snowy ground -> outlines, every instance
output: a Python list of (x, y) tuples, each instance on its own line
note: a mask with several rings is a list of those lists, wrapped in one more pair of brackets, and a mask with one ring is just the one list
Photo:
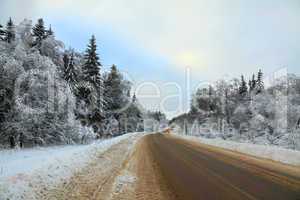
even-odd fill
[(286, 164), (297, 166), (300, 166), (300, 151), (291, 150), (278, 147), (275, 146), (261, 145), (228, 141), (220, 139), (210, 139), (193, 136), (188, 136), (176, 134), (176, 136), (186, 139), (210, 145), (215, 146), (234, 151), (254, 156), (262, 158), (268, 159)]
[[(18, 150), (6, 150), (0, 151), (0, 199), (27, 199), (28, 196), (24, 197), (24, 194), (33, 193), (37, 185), (42, 185), (49, 187), (60, 184), (66, 181), (75, 173), (81, 170), (91, 162), (99, 153), (104, 152), (114, 145), (119, 143), (124, 140), (129, 139), (134, 139), (140, 137), (141, 133), (131, 133), (111, 139), (96, 142), (89, 145), (84, 145), (57, 147), (41, 148)], [(35, 198), (33, 195), (31, 199)]]

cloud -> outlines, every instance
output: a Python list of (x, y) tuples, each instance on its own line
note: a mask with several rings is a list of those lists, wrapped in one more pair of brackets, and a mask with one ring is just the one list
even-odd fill
[[(299, 52), (299, 48), (295, 47), (292, 51), (287, 48), (292, 44), (299, 43), (300, 26), (295, 26), (300, 19), (300, 3), (296, 0), (281, 1), (277, 0), (257, 0), (253, 1), (231, 0), (224, 1), (214, 0), (154, 0), (150, 1), (142, 0), (75, 0), (33, 0), (22, 1), (17, 0), (4, 0), (0, 11), (5, 10), (13, 11), (19, 17), (31, 15), (35, 17), (44, 15), (53, 16), (58, 20), (62, 18), (75, 16), (79, 23), (84, 24), (88, 23), (94, 26), (98, 24), (109, 26), (113, 31), (129, 41), (133, 46), (142, 47), (151, 54), (166, 58), (172, 67), (179, 72), (187, 66), (200, 73), (206, 73), (209, 77), (212, 70), (220, 75), (229, 71), (249, 72), (258, 64), (265, 65), (296, 64), (291, 62)], [(284, 48), (288, 52), (282, 52), (280, 48)], [(246, 70), (239, 70), (242, 66)]]

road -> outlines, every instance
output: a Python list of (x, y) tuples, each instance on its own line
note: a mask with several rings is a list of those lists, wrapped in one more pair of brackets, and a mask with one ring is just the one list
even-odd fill
[[(251, 199), (280, 200), (300, 200), (300, 172), (299, 168), (283, 165), (272, 161), (264, 160), (225, 150), (180, 139), (173, 136), (160, 134), (154, 134), (144, 137), (143, 151), (148, 152), (147, 154), (153, 158), (153, 161), (157, 163), (156, 172), (159, 173), (160, 181), (167, 185), (168, 193), (173, 194), (172, 198), (169, 194), (169, 199), (198, 200), (202, 200), (227, 199), (232, 200), (236, 199), (243, 200)], [(147, 170), (147, 166), (144, 166), (144, 170)]]
[(104, 152), (95, 153), (94, 159), (84, 168), (74, 173), (70, 179), (60, 184), (50, 187), (40, 186), (39, 182), (32, 183), (36, 191), (36, 199), (85, 200), (216, 200), (245, 200), (250, 199), (277, 200), (300, 200), (300, 168), (265, 160), (187, 140), (182, 139), (170, 134), (141, 134), (140, 136), (123, 140)]

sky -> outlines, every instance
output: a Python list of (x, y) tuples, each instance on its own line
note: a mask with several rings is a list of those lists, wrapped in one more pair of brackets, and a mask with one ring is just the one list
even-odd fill
[(35, 21), (42, 16), (47, 25), (51, 24), (57, 38), (65, 43), (67, 48), (72, 47), (81, 52), (85, 49), (87, 43), (92, 33), (97, 37), (98, 51), (102, 63), (107, 70), (111, 64), (116, 64), (128, 79), (133, 82), (134, 89), (141, 102), (147, 109), (164, 111), (170, 118), (188, 110), (191, 95), (197, 87), (208, 84), (213, 81), (223, 78), (227, 79), (245, 74), (246, 79), (261, 68), (266, 76), (285, 69), (291, 73), (300, 74), (300, 25), (300, 0), (292, 0), (181, 0), (75, 0), (0, 0), (0, 23), (4, 25), (10, 16), (17, 23), (26, 18)]

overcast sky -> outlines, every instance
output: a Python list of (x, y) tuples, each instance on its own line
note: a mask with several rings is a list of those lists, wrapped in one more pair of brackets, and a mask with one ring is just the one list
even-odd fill
[[(37, 18), (43, 17), (47, 25), (51, 23), (57, 38), (80, 51), (83, 51), (91, 34), (95, 34), (99, 48), (99, 52), (103, 65), (108, 66), (114, 63), (118, 65), (134, 83), (143, 102), (148, 108), (167, 110), (169, 118), (186, 110), (189, 103), (189, 97), (195, 86), (204, 82), (216, 80), (225, 77), (239, 77), (242, 73), (248, 77), (262, 67), (265, 74), (270, 74), (282, 68), (287, 68), (289, 72), (300, 74), (300, 24), (300, 0), (294, 0), (169, 0), (68, 0), (0, 0), (0, 23), (5, 24), (10, 15), (17, 23), (26, 18), (31, 19), (35, 22)], [(186, 81), (186, 73), (188, 67), (190, 80)], [(176, 96), (179, 92), (181, 96)]]

